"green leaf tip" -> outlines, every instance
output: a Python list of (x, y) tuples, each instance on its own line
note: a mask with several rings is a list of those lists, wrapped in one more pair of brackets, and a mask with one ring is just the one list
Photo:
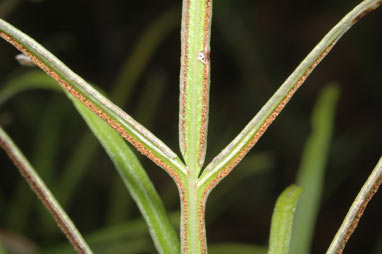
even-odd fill
[(289, 249), (294, 215), (298, 200), (301, 194), (303, 189), (295, 185), (291, 185), (281, 194), (277, 200), (275, 208), (273, 212), (272, 218), (270, 240), (268, 254), (289, 254)]

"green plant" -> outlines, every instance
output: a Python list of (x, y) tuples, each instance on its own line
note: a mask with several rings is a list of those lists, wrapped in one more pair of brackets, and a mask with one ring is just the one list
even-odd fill
[[(150, 232), (158, 251), (162, 253), (178, 253), (180, 247), (183, 253), (207, 253), (204, 219), (206, 200), (211, 191), (241, 160), (255, 144), (316, 66), (328, 53), (341, 36), (355, 23), (366, 14), (381, 5), (381, 1), (364, 1), (354, 9), (327, 34), (236, 138), (202, 171), (205, 158), (208, 117), (210, 64), (209, 59), (209, 46), (212, 5), (211, 1), (185, 0), (183, 4), (180, 112), (179, 129), (180, 146), (184, 162), (161, 141), (65, 66), (57, 59), (29, 37), (3, 21), (0, 24), (0, 35), (26, 55), (38, 66), (57, 81), (63, 87), (67, 94), (99, 140), (113, 161), (149, 226)], [(169, 174), (177, 184), (181, 200), (181, 247), (159, 198), (144, 172), (120, 136), (125, 139)], [(276, 206), (272, 227), (270, 253), (288, 253), (294, 207), (296, 206), (299, 188), (291, 187), (281, 197)], [(372, 188), (363, 190), (362, 204), (356, 205), (355, 209), (361, 210), (352, 214), (360, 215), (381, 181), (381, 162), (376, 167), (375, 174), (370, 178)], [(359, 218), (354, 216), (341, 230), (328, 253), (340, 252), (351, 232), (346, 226), (354, 226)], [(4, 133), (2, 145), (18, 165), (26, 159), (13, 156), (17, 151)], [(76, 233), (74, 228), (68, 237), (79, 252), (89, 252), (79, 236), (73, 237)], [(26, 179), (38, 179), (31, 170)], [(41, 188), (32, 184), (38, 194)], [(286, 239), (279, 243), (275, 239)], [(49, 194), (39, 195), (42, 199)], [(60, 222), (61, 227), (66, 222)], [(48, 204), (49, 208), (55, 204)]]

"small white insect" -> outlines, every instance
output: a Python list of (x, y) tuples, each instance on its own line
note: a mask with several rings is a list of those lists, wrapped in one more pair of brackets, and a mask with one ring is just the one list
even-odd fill
[(27, 56), (23, 54), (19, 54), (15, 56), (15, 58), (19, 63), (19, 64), (30, 67), (34, 67), (35, 65), (33, 61)]
[(199, 52), (198, 56), (198, 60), (204, 64), (206, 64), (208, 59), (207, 58), (206, 54), (204, 53), (206, 52)]

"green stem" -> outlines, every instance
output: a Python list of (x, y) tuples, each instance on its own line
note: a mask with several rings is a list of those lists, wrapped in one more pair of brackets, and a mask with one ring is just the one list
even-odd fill
[(202, 201), (201, 197), (202, 197), (201, 193), (197, 187), (197, 181), (189, 177), (185, 185), (186, 187), (184, 196), (186, 201), (182, 203), (186, 205), (186, 209), (183, 208), (181, 212), (182, 228), (181, 232), (182, 244), (182, 254), (203, 254), (207, 253), (207, 245), (205, 232), (204, 219), (205, 218), (204, 207), (200, 205)]
[(0, 145), (4, 150), (23, 176), (44, 205), (52, 215), (59, 227), (79, 254), (91, 254), (92, 252), (73, 223), (46, 186), (37, 174), (33, 168), (21, 152), (0, 126)]

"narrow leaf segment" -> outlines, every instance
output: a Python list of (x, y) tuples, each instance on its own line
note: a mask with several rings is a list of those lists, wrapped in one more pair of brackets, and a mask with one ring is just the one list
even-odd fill
[(285, 190), (280, 196), (277, 201), (276, 205), (273, 212), (272, 219), (271, 229), (268, 254), (289, 254), (289, 249), (292, 230), (294, 215), (298, 200), (303, 188), (292, 185)]
[(27, 160), (22, 153), (4, 131), (0, 126), (0, 148), (1, 146), (18, 169), (21, 174), (26, 180), (31, 188), (51, 214), (59, 227), (79, 254), (92, 254), (92, 252), (75, 226), (66, 213), (57, 202), (53, 195), (45, 185), (34, 169)]
[(210, 38), (212, 7), (212, 0), (183, 0), (183, 9), (181, 39), (182, 43), (180, 79), (180, 102), (179, 125), (179, 130), (180, 148), (185, 160), (189, 171), (195, 171), (191, 173), (197, 177), (204, 162), (206, 148), (209, 96), (210, 72)]
[(206, 186), (206, 195), (210, 192), (213, 187), (231, 172), (231, 171), (243, 158), (257, 142), (276, 118), (297, 90), (304, 82), (313, 70), (330, 51), (336, 43), (345, 33), (353, 25), (366, 14), (382, 5), (382, 0), (366, 0), (361, 3), (351, 11), (335, 26), (325, 36), (300, 64), (256, 115), (232, 142), (216, 156), (203, 172), (200, 178), (200, 185)]
[(356, 228), (360, 219), (364, 212), (369, 202), (382, 184), (382, 156), (379, 161), (354, 201), (347, 214), (340, 228), (334, 238), (326, 253), (327, 254), (341, 254), (347, 242), (352, 234)]

